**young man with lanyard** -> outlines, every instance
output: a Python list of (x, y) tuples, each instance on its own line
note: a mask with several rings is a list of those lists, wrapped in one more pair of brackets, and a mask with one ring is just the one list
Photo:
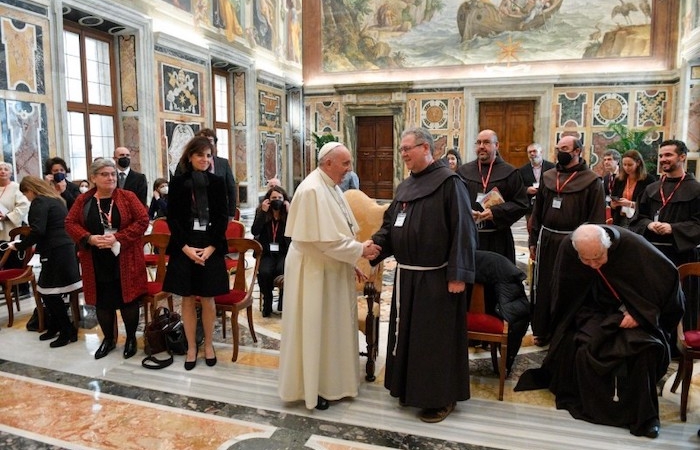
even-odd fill
[[(517, 169), (503, 160), (498, 154), (499, 142), (495, 132), (487, 129), (480, 132), (477, 136), (475, 153), (478, 158), (465, 164), (458, 169), (458, 173), (466, 180), (471, 202), (473, 217), (478, 226), (479, 244), (478, 249), (496, 252), (508, 258), (511, 262), (515, 263), (515, 253), (514, 242), (511, 230), (511, 225), (518, 221), (528, 211), (528, 203), (527, 192), (521, 177)], [(503, 201), (499, 204), (490, 205), (484, 201), (487, 194), (499, 193)]]
[(557, 164), (555, 170), (544, 172), (533, 208), (529, 241), (530, 256), (536, 262), (531, 299), (533, 306), (532, 326), (536, 345), (546, 345), (556, 324), (550, 324), (551, 285), (555, 270), (555, 260), (560, 244), (575, 228), (584, 223), (605, 223), (605, 198), (603, 185), (598, 175), (589, 169), (582, 157), (583, 148), (580, 142), (572, 136), (563, 136), (557, 144)]
[(603, 154), (603, 166), (606, 173), (603, 179), (603, 183), (605, 192), (606, 206), (606, 221), (608, 224), (612, 224), (611, 197), (616, 178), (619, 172), (619, 167), (621, 159), (620, 153), (616, 150), (612, 149), (608, 149)]
[[(642, 235), (677, 266), (690, 262), (700, 261), (700, 252), (697, 247), (700, 243), (700, 184), (691, 173), (686, 173), (684, 167), (688, 150), (684, 142), (677, 140), (667, 140), (660, 144), (658, 155), (659, 166), (662, 172), (661, 179), (649, 185), (643, 193), (639, 203), (637, 216), (632, 219), (629, 229)], [(684, 317), (684, 326), (688, 329), (695, 329), (698, 310), (698, 286), (695, 282), (693, 287), (686, 286), (687, 313)]]

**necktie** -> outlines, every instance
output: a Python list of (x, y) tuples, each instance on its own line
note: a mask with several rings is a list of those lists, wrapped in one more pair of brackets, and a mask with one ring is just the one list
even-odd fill
[(118, 181), (118, 187), (120, 188), (124, 188), (125, 180), (126, 176), (124, 172), (120, 172), (119, 174)]

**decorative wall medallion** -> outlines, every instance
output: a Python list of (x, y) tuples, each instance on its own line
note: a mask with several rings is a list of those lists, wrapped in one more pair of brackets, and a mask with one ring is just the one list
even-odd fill
[(421, 111), (421, 121), (424, 127), (431, 129), (444, 129), (447, 127), (448, 117), (448, 110), (447, 101), (443, 100), (428, 100), (422, 102)]
[(196, 115), (200, 115), (200, 104), (199, 99), (201, 95), (200, 90), (200, 73), (177, 67), (171, 66), (167, 64), (161, 64), (162, 91), (164, 111)]
[(624, 121), (627, 117), (629, 107), (627, 97), (627, 93), (621, 94), (615, 93), (596, 94), (593, 112), (594, 121), (594, 125), (599, 125), (606, 126), (612, 123), (616, 123)]

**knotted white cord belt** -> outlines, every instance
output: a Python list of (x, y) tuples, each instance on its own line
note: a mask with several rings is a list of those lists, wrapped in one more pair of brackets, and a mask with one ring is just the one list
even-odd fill
[(395, 334), (395, 343), (391, 354), (396, 357), (396, 350), (398, 342), (399, 332), (400, 310), (400, 288), (401, 284), (400, 279), (402, 270), (421, 271), (429, 271), (438, 270), (448, 266), (448, 261), (438, 266), (431, 267), (410, 265), (397, 263), (396, 288), (395, 298), (396, 304)]

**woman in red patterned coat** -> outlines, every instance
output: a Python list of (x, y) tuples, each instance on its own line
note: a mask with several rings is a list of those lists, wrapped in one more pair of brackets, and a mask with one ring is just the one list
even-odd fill
[(111, 159), (103, 158), (92, 163), (89, 171), (91, 180), (96, 187), (77, 198), (66, 219), (66, 230), (78, 245), (83, 278), (83, 287), (86, 303), (96, 307), (98, 321), (104, 335), (104, 339), (94, 356), (99, 359), (105, 356), (116, 347), (114, 328), (116, 310), (120, 309), (126, 332), (126, 341), (123, 355), (126, 359), (137, 353), (136, 334), (139, 318), (139, 299), (146, 291), (147, 280), (143, 252), (142, 237), (147, 228), (149, 220), (147, 211), (134, 193), (117, 187), (115, 162)]

